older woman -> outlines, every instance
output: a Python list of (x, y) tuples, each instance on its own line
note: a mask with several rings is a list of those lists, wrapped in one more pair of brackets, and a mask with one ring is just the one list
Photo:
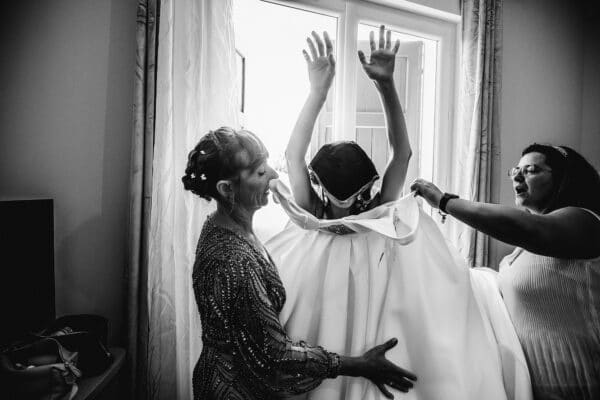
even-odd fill
[(417, 377), (387, 360), (384, 354), (398, 342), (394, 339), (371, 349), (359, 357), (345, 357), (302, 342), (291, 342), (277, 319), (285, 301), (285, 292), (273, 261), (252, 230), (254, 212), (268, 203), (269, 181), (278, 175), (266, 162), (267, 153), (261, 141), (252, 133), (224, 127), (204, 135), (190, 154), (183, 182), (186, 189), (203, 198), (217, 200), (217, 211), (209, 217), (204, 226), (199, 240), (193, 274), (193, 285), (202, 323), (203, 350), (194, 371), (194, 399), (271, 399), (306, 392), (316, 387), (326, 378), (334, 378), (340, 375), (365, 377), (377, 385), (383, 393), (388, 393), (385, 385), (407, 392)]
[(472, 202), (441, 191), (431, 183), (419, 179), (410, 186), (432, 206), (497, 239), (516, 246), (516, 250), (501, 262), (498, 279), (503, 298), (526, 356), (530, 370), (535, 399), (600, 399), (600, 178), (592, 166), (580, 155), (569, 147), (532, 144), (524, 150), (518, 165), (509, 171), (513, 184), (516, 205), (524, 210), (493, 204)]

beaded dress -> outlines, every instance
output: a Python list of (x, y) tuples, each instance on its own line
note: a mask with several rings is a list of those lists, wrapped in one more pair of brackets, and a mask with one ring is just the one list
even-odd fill
[(285, 302), (286, 295), (277, 271), (271, 259), (242, 236), (234, 231), (218, 226), (208, 217), (199, 239), (193, 273), (193, 287), (201, 319), (203, 349), (193, 373), (194, 400), (226, 400), (277, 399), (309, 391), (319, 385), (323, 379), (336, 377), (339, 371), (339, 356), (320, 347), (313, 347), (301, 341), (293, 342), (288, 338), (279, 321), (279, 314)]

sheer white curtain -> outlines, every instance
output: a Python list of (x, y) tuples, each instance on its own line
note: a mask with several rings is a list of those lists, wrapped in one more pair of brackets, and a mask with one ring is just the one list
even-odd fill
[(166, 0), (161, 2), (157, 65), (156, 114), (149, 249), (148, 286), (149, 325), (148, 358), (148, 391), (150, 399), (192, 399), (191, 383), (192, 371), (201, 350), (201, 329), (191, 281), (191, 277), (196, 243), (204, 220), (215, 206), (183, 190), (181, 180), (187, 160), (187, 155), (204, 133), (223, 125), (237, 127), (238, 93), (235, 83), (236, 65), (233, 30), (231, 0)]

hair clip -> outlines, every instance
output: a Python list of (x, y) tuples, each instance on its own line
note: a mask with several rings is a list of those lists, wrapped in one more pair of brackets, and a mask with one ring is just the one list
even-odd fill
[(204, 173), (200, 175), (200, 179), (203, 181), (207, 180), (207, 178), (205, 174)]
[(204, 150), (200, 150), (200, 154), (205, 155), (206, 154)]
[(559, 146), (552, 146), (554, 149), (561, 153), (562, 156), (566, 158), (568, 155), (567, 151), (563, 148)]

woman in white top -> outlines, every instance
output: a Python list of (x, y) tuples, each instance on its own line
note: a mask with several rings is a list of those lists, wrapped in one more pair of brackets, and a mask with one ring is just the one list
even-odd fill
[(501, 292), (528, 362), (535, 399), (600, 399), (600, 216), (600, 178), (597, 172), (580, 154), (565, 146), (532, 144), (523, 151), (518, 166), (510, 169), (509, 174), (512, 180), (517, 208), (469, 201), (441, 191), (432, 183), (418, 179), (410, 187), (431, 205), (467, 224), (501, 241), (517, 246), (516, 250), (502, 261), (498, 278)]

